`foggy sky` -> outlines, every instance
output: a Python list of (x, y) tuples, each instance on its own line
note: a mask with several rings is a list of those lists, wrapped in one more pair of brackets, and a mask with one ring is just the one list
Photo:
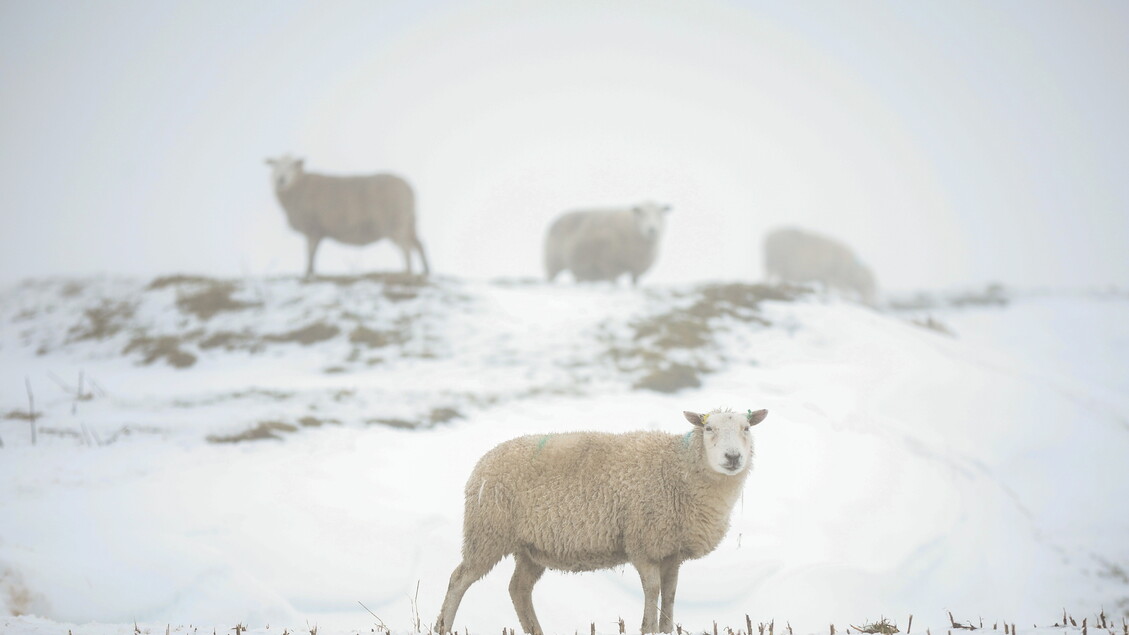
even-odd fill
[[(565, 209), (652, 199), (674, 206), (659, 261), (645, 282), (761, 278), (761, 236), (771, 227), (789, 223), (833, 234), (855, 247), (887, 289), (1003, 282), (1023, 286), (1129, 284), (1129, 4), (1121, 2), (759, 3), (695, 1), (678, 3), (384, 2), (47, 2), (2, 0), (0, 4), (0, 281), (45, 275), (204, 273), (225, 276), (299, 274), (304, 270), (303, 237), (289, 230), (271, 191), (264, 157), (290, 152), (307, 158), (307, 168), (332, 173), (396, 171), (416, 187), (421, 235), (436, 273), (478, 277), (541, 276), (541, 241), (550, 219)], [(400, 254), (386, 242), (365, 250), (322, 243), (319, 272), (348, 272), (400, 268)]]

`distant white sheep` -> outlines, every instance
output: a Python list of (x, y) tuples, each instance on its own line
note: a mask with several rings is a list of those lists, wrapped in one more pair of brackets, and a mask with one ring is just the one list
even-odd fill
[(653, 265), (658, 253), (658, 245), (664, 230), (666, 215), (671, 207), (645, 202), (630, 208), (582, 210), (565, 213), (556, 219), (549, 229), (544, 246), (544, 263), (548, 280), (552, 281), (562, 270), (570, 270), (577, 281), (615, 280), (624, 273), (630, 274), (633, 285)]
[(359, 176), (330, 176), (304, 171), (304, 160), (287, 156), (265, 160), (272, 170), (272, 180), (276, 196), (287, 216), (290, 226), (307, 237), (307, 276), (313, 276), (316, 251), (322, 238), (331, 238), (345, 244), (361, 246), (386, 238), (392, 240), (403, 253), (406, 273), (412, 273), (411, 252), (418, 251), (424, 274), (430, 273), (425, 252), (416, 232), (415, 202), (412, 187), (403, 179), (390, 173)]
[(764, 242), (765, 270), (769, 279), (788, 282), (803, 283), (815, 282), (854, 296), (860, 301), (872, 306), (876, 303), (877, 289), (874, 274), (857, 257), (849, 247), (831, 238), (815, 233), (794, 228), (781, 228), (768, 233)]
[(741, 413), (716, 409), (708, 414), (683, 413), (694, 427), (683, 436), (652, 431), (617, 434), (590, 432), (525, 436), (502, 443), (481, 457), (466, 484), (465, 496), (463, 560), (453, 573), (436, 627), (439, 634), (451, 631), (459, 604), (468, 587), (491, 570), (504, 556), (513, 554), (517, 566), (508, 588), (523, 631), (534, 634), (543, 633), (532, 606), (532, 588), (546, 568), (573, 572), (606, 569), (630, 562), (639, 572), (644, 594), (642, 633), (671, 632), (678, 571), (682, 561), (702, 557), (716, 548), (728, 530), (730, 512), (738, 499), (753, 458), (753, 441), (749, 429), (766, 418), (767, 410)]

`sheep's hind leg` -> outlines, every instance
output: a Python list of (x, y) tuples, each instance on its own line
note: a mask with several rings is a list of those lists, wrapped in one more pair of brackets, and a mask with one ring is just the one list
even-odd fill
[(452, 631), (454, 619), (464, 594), (469, 587), (488, 573), (502, 557), (498, 557), (474, 562), (465, 559), (452, 573), (444, 602), (435, 626), (435, 631), (441, 635)]
[(664, 560), (661, 565), (661, 607), (659, 617), (659, 631), (663, 633), (672, 633), (673, 627), (674, 603), (679, 569), (681, 562), (675, 556)]
[(658, 599), (661, 583), (661, 570), (659, 562), (650, 561), (633, 562), (639, 573), (644, 593), (644, 603), (643, 618), (641, 628), (641, 633), (658, 633), (657, 615), (658, 611)]
[(509, 591), (523, 631), (532, 635), (542, 635), (542, 630), (537, 619), (532, 602), (532, 588), (545, 571), (545, 567), (535, 563), (525, 552), (518, 552), (514, 554), (515, 560), (515, 570), (509, 585)]

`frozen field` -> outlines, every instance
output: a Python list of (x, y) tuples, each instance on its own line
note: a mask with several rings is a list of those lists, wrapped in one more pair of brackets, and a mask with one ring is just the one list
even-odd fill
[[(493, 282), (370, 276), (303, 282), (292, 279), (215, 280), (189, 277), (34, 281), (0, 290), (0, 616), (4, 633), (133, 633), (135, 621), (153, 632), (221, 632), (241, 623), (256, 633), (369, 633), (380, 624), (360, 603), (398, 634), (433, 622), (460, 549), (462, 484), (480, 454), (518, 434), (583, 429), (684, 431), (683, 410), (768, 408), (770, 417), (756, 429), (757, 459), (727, 538), (714, 553), (681, 569), (676, 621), (694, 631), (775, 619), (805, 633), (915, 614), (914, 629), (945, 629), (949, 609), (960, 620), (1051, 626), (1065, 608), (1078, 615), (1113, 614), (1118, 632), (1129, 609), (1129, 297), (1110, 294), (1011, 295), (1005, 304), (879, 312), (786, 289), (722, 283), (628, 288), (556, 286), (521, 280)], [(533, 595), (542, 624), (555, 633), (617, 632), (621, 616), (632, 633), (642, 613), (638, 576), (630, 568), (576, 575), (547, 572)], [(467, 593), (455, 628), (481, 634), (518, 627), (506, 588), (513, 565), (508, 559)], [(37, 417), (29, 421), (29, 388)]]

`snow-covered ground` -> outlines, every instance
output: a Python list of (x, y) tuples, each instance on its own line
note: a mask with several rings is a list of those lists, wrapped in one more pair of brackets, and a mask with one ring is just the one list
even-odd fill
[[(2, 633), (132, 633), (135, 621), (151, 632), (219, 632), (241, 623), (256, 633), (369, 632), (382, 622), (399, 633), (432, 623), (459, 555), (462, 486), (478, 456), (498, 442), (520, 434), (574, 429), (684, 431), (683, 410), (768, 408), (770, 417), (756, 429), (757, 461), (725, 541), (713, 554), (682, 567), (676, 621), (694, 630), (775, 619), (807, 634), (884, 617), (943, 630), (949, 609), (961, 620), (1050, 625), (1063, 609), (1123, 616), (1129, 611), (1129, 297), (1086, 294), (1019, 295), (1004, 305), (933, 308), (927, 315), (950, 332), (918, 326), (926, 311), (882, 312), (778, 289), (723, 283), (637, 289), (437, 278), (427, 283), (391, 275), (303, 282), (291, 279), (40, 280), (0, 290), (0, 614), (35, 615), (0, 619)], [(616, 632), (621, 615), (632, 630), (642, 614), (638, 576), (629, 568), (575, 575), (548, 572), (533, 594), (540, 620), (553, 633)], [(455, 628), (483, 634), (518, 625), (506, 589), (511, 568), (508, 559), (467, 593)], [(29, 389), (34, 400), (36, 443), (27, 416)]]

